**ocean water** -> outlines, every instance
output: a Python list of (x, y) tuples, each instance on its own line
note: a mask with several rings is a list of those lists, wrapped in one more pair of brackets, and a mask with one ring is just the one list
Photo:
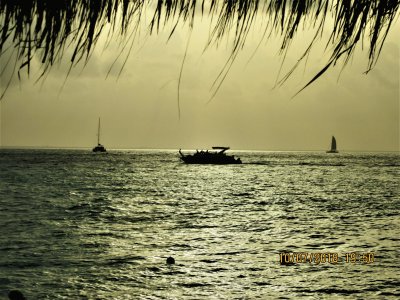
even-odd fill
[[(111, 151), (104, 155), (82, 150), (17, 150), (1, 149), (0, 154), (0, 299), (7, 299), (8, 290), (19, 289), (30, 299), (316, 299), (398, 299), (400, 295), (400, 155), (391, 153), (345, 153), (333, 154), (306, 152), (236, 152), (245, 164), (220, 166), (181, 164), (177, 151)], [(168, 266), (165, 259), (172, 255), (177, 262)]]

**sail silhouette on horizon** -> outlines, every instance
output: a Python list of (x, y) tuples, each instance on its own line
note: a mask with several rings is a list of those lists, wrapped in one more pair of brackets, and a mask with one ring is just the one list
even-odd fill
[(327, 151), (327, 153), (338, 153), (337, 146), (336, 138), (333, 136), (332, 135), (331, 146), (330, 150)]

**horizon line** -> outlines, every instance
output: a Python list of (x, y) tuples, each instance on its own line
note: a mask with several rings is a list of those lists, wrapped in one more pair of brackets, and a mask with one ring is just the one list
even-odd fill
[[(27, 149), (34, 150), (44, 150), (48, 149), (55, 150), (90, 150), (94, 147), (68, 147), (46, 146), (0, 146), (0, 149), (21, 150)], [(326, 152), (328, 149), (290, 149), (292, 150), (284, 149), (230, 149), (231, 152)], [(107, 151), (152, 151), (177, 151), (180, 149), (187, 151), (195, 151), (195, 148), (154, 148), (146, 147), (124, 148), (120, 148), (107, 148)], [(343, 149), (338, 151), (339, 153), (348, 152), (381, 152), (400, 153), (400, 149), (398, 150), (359, 150)], [(196, 148), (203, 150), (208, 148)]]

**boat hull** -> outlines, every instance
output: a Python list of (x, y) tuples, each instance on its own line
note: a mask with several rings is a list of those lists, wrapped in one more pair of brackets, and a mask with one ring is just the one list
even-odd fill
[(106, 150), (104, 146), (97, 146), (93, 148), (92, 151), (95, 152), (106, 152)]
[(337, 153), (340, 151), (334, 150), (330, 150), (326, 151), (326, 153)]
[(203, 152), (198, 152), (192, 155), (184, 155), (180, 150), (179, 152), (181, 156), (180, 158), (184, 163), (189, 164), (214, 164), (218, 165), (231, 164), (240, 164), (242, 163), (240, 159), (241, 158), (236, 158), (233, 156), (227, 155), (221, 152), (215, 153), (206, 151), (208, 152), (201, 151)]
[(231, 157), (223, 159), (215, 159), (211, 158), (207, 159), (199, 159), (195, 157), (191, 156), (184, 156), (186, 157), (181, 157), (181, 159), (184, 163), (189, 164), (217, 164), (221, 165), (226, 164), (240, 164), (243, 163), (239, 160), (241, 159), (236, 159)]

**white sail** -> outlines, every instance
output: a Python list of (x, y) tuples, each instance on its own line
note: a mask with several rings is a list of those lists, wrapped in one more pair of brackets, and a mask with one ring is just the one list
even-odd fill
[(334, 136), (332, 136), (331, 147), (331, 152), (332, 150), (335, 151), (337, 150), (336, 140)]
[(328, 153), (338, 153), (337, 147), (337, 143), (335, 137), (333, 136), (332, 135), (331, 146), (330, 150), (326, 151)]

